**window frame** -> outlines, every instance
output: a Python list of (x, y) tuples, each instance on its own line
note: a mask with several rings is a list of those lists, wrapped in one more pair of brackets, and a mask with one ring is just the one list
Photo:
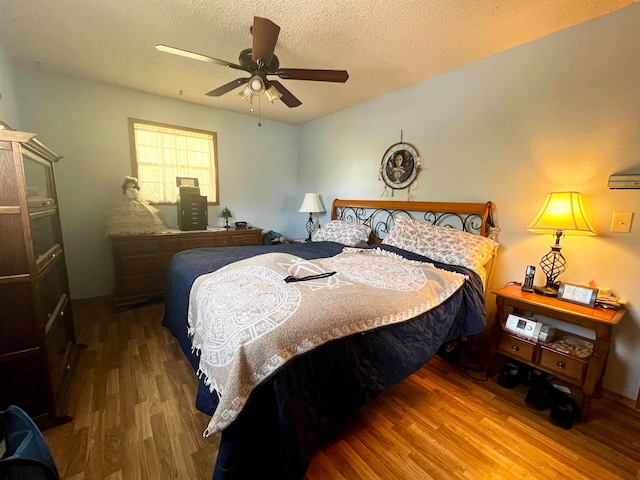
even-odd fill
[[(132, 176), (143, 182), (139, 177), (138, 172), (137, 146), (136, 141), (134, 123), (142, 124), (156, 127), (173, 129), (208, 135), (212, 136), (213, 150), (213, 158), (211, 163), (211, 167), (214, 171), (215, 182), (211, 182), (215, 189), (215, 199), (207, 198), (207, 205), (220, 205), (219, 180), (218, 157), (217, 132), (205, 130), (158, 122), (128, 117), (128, 124), (130, 151), (130, 157)], [(178, 202), (161, 202), (149, 201), (149, 203), (156, 205), (176, 205)]]

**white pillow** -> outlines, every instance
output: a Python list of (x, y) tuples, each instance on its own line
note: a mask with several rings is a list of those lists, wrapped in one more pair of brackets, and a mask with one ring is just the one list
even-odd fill
[(390, 245), (425, 256), (439, 262), (466, 267), (476, 271), (490, 260), (497, 250), (499, 244), (489, 238), (477, 235), (447, 227), (442, 227), (420, 223), (412, 219), (404, 217), (396, 217), (392, 228), (381, 244)]
[(371, 229), (369, 226), (347, 222), (339, 220), (333, 220), (315, 231), (312, 237), (312, 241), (331, 241), (341, 243), (348, 246), (361, 246), (367, 243)]

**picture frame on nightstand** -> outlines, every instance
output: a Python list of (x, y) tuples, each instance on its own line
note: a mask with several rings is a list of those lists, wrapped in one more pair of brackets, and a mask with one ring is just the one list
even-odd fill
[(562, 282), (558, 290), (557, 299), (589, 307), (590, 308), (594, 308), (598, 293), (598, 288), (591, 287)]

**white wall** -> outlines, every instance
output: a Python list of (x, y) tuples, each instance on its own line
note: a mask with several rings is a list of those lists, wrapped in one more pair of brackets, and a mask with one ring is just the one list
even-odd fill
[(20, 129), (20, 123), (18, 117), (15, 90), (14, 74), (12, 65), (2, 46), (0, 46), (0, 120), (7, 124), (14, 129)]
[[(490, 288), (497, 289), (509, 281), (522, 281), (526, 264), (537, 264), (552, 243), (552, 238), (525, 231), (550, 191), (575, 190), (583, 193), (590, 218), (599, 237), (565, 237), (561, 243), (569, 268), (559, 279), (571, 282), (593, 281), (613, 288), (615, 293), (630, 300), (629, 311), (617, 329), (604, 387), (633, 399), (637, 398), (640, 375), (640, 190), (612, 191), (606, 187), (609, 174), (621, 172), (640, 172), (640, 46), (637, 33), (640, 28), (640, 5), (636, 4), (614, 13), (455, 70), (410, 87), (302, 126), (299, 135), (299, 195), (311, 190), (323, 194), (326, 207), (335, 198), (379, 198), (384, 186), (377, 176), (383, 152), (400, 138), (400, 133), (421, 152), (423, 165), (414, 199), (437, 201), (494, 201), (501, 246)], [(613, 211), (635, 212), (631, 234), (609, 233)], [(542, 272), (538, 269), (537, 284), (544, 283)], [(396, 198), (406, 200), (406, 191), (396, 193)]]
[[(105, 236), (108, 210), (123, 198), (120, 188), (124, 175), (131, 175), (127, 117), (131, 117), (218, 132), (220, 207), (228, 206), (239, 220), (244, 220), (259, 227), (289, 233), (294, 230), (288, 216), (297, 206), (297, 129), (290, 125), (262, 120), (262, 127), (257, 127), (257, 117), (218, 110), (51, 72), (31, 66), (15, 65), (15, 74), (21, 116), (25, 119), (23, 129), (37, 133), (39, 139), (63, 158), (55, 168), (72, 299), (112, 294), (113, 290), (113, 269), (110, 243)], [(169, 227), (177, 228), (176, 209), (161, 206), (160, 216)], [(218, 207), (209, 206), (209, 225), (221, 225)]]

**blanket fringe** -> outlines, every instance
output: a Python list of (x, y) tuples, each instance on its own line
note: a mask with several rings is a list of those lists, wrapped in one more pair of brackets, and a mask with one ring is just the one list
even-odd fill
[(199, 367), (196, 373), (199, 379), (203, 380), (204, 385), (208, 387), (211, 393), (215, 393), (218, 397), (219, 400), (223, 394), (222, 390), (215, 379), (209, 375)]

